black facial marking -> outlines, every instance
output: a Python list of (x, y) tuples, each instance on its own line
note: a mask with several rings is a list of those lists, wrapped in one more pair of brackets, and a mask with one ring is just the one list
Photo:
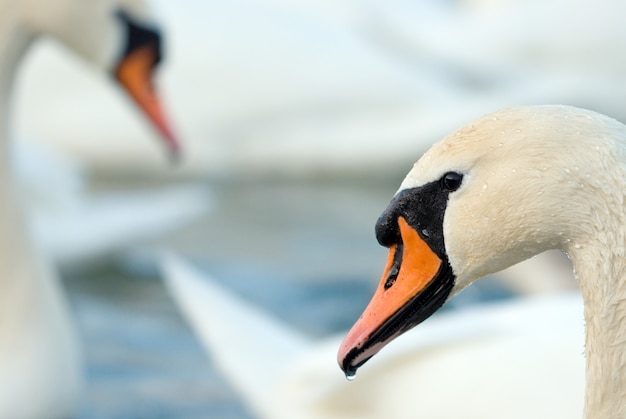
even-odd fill
[[(447, 260), (443, 232), (443, 220), (449, 196), (451, 192), (446, 185), (447, 176), (455, 172), (450, 172), (439, 180), (424, 185), (420, 187), (403, 190), (394, 197), (383, 214), (378, 219), (375, 229), (377, 239), (381, 245), (388, 247), (401, 242), (400, 233), (398, 223), (398, 217), (402, 216), (407, 222), (442, 260)], [(458, 190), (462, 176), (461, 179), (456, 179), (459, 183), (455, 185)]]
[(134, 51), (144, 46), (149, 45), (153, 47), (155, 52), (154, 57), (153, 67), (157, 65), (162, 59), (162, 38), (160, 33), (156, 28), (148, 26), (139, 22), (123, 10), (116, 10), (116, 16), (123, 22), (127, 29), (127, 36), (125, 48), (123, 49), (121, 57), (125, 57)]

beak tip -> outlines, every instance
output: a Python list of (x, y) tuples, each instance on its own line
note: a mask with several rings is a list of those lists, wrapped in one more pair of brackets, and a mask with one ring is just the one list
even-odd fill
[(346, 341), (348, 337), (346, 337), (340, 346), (337, 355), (337, 362), (342, 371), (346, 372), (348, 364), (347, 359), (350, 352), (350, 348)]
[(344, 357), (340, 352), (337, 360), (340, 368), (348, 381), (352, 381), (355, 377), (357, 372), (358, 366), (353, 366), (349, 360), (349, 356)]
[(351, 381), (355, 376), (358, 368), (361, 364), (354, 365), (354, 362), (359, 349), (351, 347), (345, 341), (341, 346), (338, 352), (337, 357), (337, 361), (340, 368), (343, 372), (348, 380)]

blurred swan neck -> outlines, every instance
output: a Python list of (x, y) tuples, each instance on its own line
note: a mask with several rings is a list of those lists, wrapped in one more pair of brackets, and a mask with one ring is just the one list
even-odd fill
[(16, 73), (22, 59), (30, 45), (34, 39), (34, 35), (23, 28), (17, 23), (18, 19), (14, 18), (10, 10), (0, 10), (1, 13), (8, 12), (9, 16), (4, 15), (0, 16), (0, 139), (6, 143), (8, 134), (12, 94), (16, 79)]
[[(1, 10), (0, 21), (0, 250), (0, 282), (5, 283), (15, 276), (18, 271), (21, 275), (35, 268), (27, 266), (34, 263), (28, 261), (32, 251), (23, 214), (15, 184), (10, 155), (9, 133), (10, 129), (10, 104), (16, 73), (22, 58), (35, 37), (19, 25), (13, 8), (6, 7)], [(11, 292), (2, 292), (0, 299), (6, 299), (12, 296)]]
[(586, 329), (585, 348), (586, 364), (585, 419), (616, 418), (626, 418), (626, 262), (624, 233), (618, 226), (617, 231), (609, 233), (609, 237), (600, 237), (597, 245), (587, 244), (570, 252), (574, 264), (585, 305), (585, 323)]

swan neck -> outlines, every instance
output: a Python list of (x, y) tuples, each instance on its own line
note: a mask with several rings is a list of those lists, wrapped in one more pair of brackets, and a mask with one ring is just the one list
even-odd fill
[(619, 232), (620, 237), (602, 238), (602, 245), (593, 246), (589, 244), (571, 253), (572, 258), (585, 304), (585, 321), (586, 329), (585, 346), (586, 366), (585, 419), (594, 419), (614, 417), (626, 417), (626, 262), (623, 232)]
[[(19, 24), (19, 19), (13, 15), (17, 13), (13, 8), (7, 7), (0, 11), (3, 15), (0, 18), (0, 139), (3, 143), (0, 147), (7, 148), (7, 138), (8, 136), (12, 95), (16, 81), (16, 74), (19, 66), (25, 54), (35, 37), (35, 36)], [(3, 164), (8, 162), (4, 161)]]
[(0, 282), (3, 290), (0, 294), (0, 333), (19, 315), (28, 309), (24, 304), (23, 296), (34, 295), (33, 291), (41, 277), (40, 266), (35, 254), (15, 181), (10, 150), (10, 122), (11, 100), (16, 78), (16, 73), (24, 55), (34, 39), (34, 35), (21, 26), (17, 14), (17, 8), (8, 7), (0, 8), (0, 250)]
[(17, 249), (26, 251), (21, 244), (12, 242), (15, 237), (23, 237), (25, 228), (17, 191), (15, 190), (9, 140), (10, 135), (11, 103), (12, 95), (16, 79), (16, 73), (24, 55), (34, 39), (34, 35), (19, 24), (18, 8), (6, 7), (0, 10), (3, 14), (0, 20), (0, 245), (3, 250), (0, 255), (0, 267), (15, 265), (11, 262), (14, 252), (6, 249)]

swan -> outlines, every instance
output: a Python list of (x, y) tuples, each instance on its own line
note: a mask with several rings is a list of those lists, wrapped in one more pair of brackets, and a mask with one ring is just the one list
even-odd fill
[[(626, 416), (626, 340), (624, 295), (626, 291), (625, 267), (626, 213), (624, 204), (626, 185), (626, 126), (612, 118), (590, 111), (567, 106), (547, 105), (505, 109), (482, 117), (455, 132), (436, 144), (415, 163), (387, 208), (376, 223), (376, 236), (380, 244), (389, 248), (389, 255), (381, 281), (372, 299), (341, 344), (337, 356), (341, 368), (349, 378), (388, 343), (430, 316), (448, 300), (479, 278), (498, 271), (549, 249), (559, 249), (567, 253), (572, 261), (584, 303), (585, 339), (585, 387), (583, 416), (588, 419)], [(490, 394), (473, 394), (477, 398), (489, 398)], [(419, 403), (419, 394), (413, 394), (414, 402)]]
[(40, 36), (47, 35), (54, 37), (99, 69), (111, 73), (149, 118), (160, 133), (172, 154), (176, 155), (179, 148), (158, 101), (150, 77), (154, 66), (159, 60), (159, 35), (151, 24), (144, 3), (134, 0), (117, 1), (109, 0), (1, 0), (0, 5), (0, 134), (2, 138), (0, 178), (0, 228), (2, 235), (0, 246), (0, 277), (3, 281), (0, 302), (0, 418), (65, 418), (70, 416), (77, 402), (81, 385), (80, 351), (64, 295), (53, 272), (45, 259), (39, 253), (30, 236), (11, 165), (8, 141), (11, 96), (20, 62), (31, 44)]
[[(409, 156), (416, 156), (458, 126), (485, 113), (512, 104), (565, 102), (589, 107), (626, 121), (626, 85), (623, 81), (626, 62), (618, 52), (626, 49), (626, 29), (620, 18), (626, 12), (624, 4), (613, 0), (587, 1), (545, 0), (541, 1), (493, 0), (428, 1), (394, 0), (381, 2), (367, 1), (218, 0), (189, 2), (185, 8), (170, 0), (152, 0), (175, 34), (168, 40), (175, 58), (168, 66), (163, 87), (178, 113), (177, 118), (192, 151), (184, 168), (194, 175), (246, 174), (250, 176), (273, 174), (314, 175), (321, 170), (342, 173), (361, 170), (365, 165), (383, 170), (409, 164)], [(53, 135), (59, 144), (106, 171), (132, 163), (134, 168), (148, 166), (142, 152), (127, 153), (122, 163), (115, 157), (125, 146), (124, 135), (86, 147), (79, 143), (83, 130), (75, 128), (72, 137), (57, 134), (49, 118), (42, 117), (32, 136)], [(34, 57), (31, 76), (40, 80), (42, 69), (56, 57), (51, 53)], [(255, 77), (250, 77), (250, 68), (255, 68)]]
[[(584, 336), (582, 320), (583, 304), (579, 293), (573, 292), (536, 296), (527, 296), (440, 313), (413, 333), (404, 336), (379, 356), (375, 365), (360, 372), (357, 380), (348, 383), (338, 372), (332, 360), (343, 335), (336, 335), (316, 341), (220, 286), (226, 282), (198, 269), (178, 255), (170, 254), (161, 261), (163, 278), (181, 312), (206, 349), (216, 367), (226, 378), (255, 417), (263, 419), (347, 419), (356, 417), (363, 419), (420, 417), (441, 419), (474, 418), (499, 418), (524, 419), (530, 417), (573, 418), (581, 411), (584, 391), (584, 360), (581, 354)], [(489, 394), (490, 398), (478, 398), (475, 394)], [(454, 403), (445, 399), (454, 393)], [(519, 402), (519, 394), (524, 394), (524, 403)]]

